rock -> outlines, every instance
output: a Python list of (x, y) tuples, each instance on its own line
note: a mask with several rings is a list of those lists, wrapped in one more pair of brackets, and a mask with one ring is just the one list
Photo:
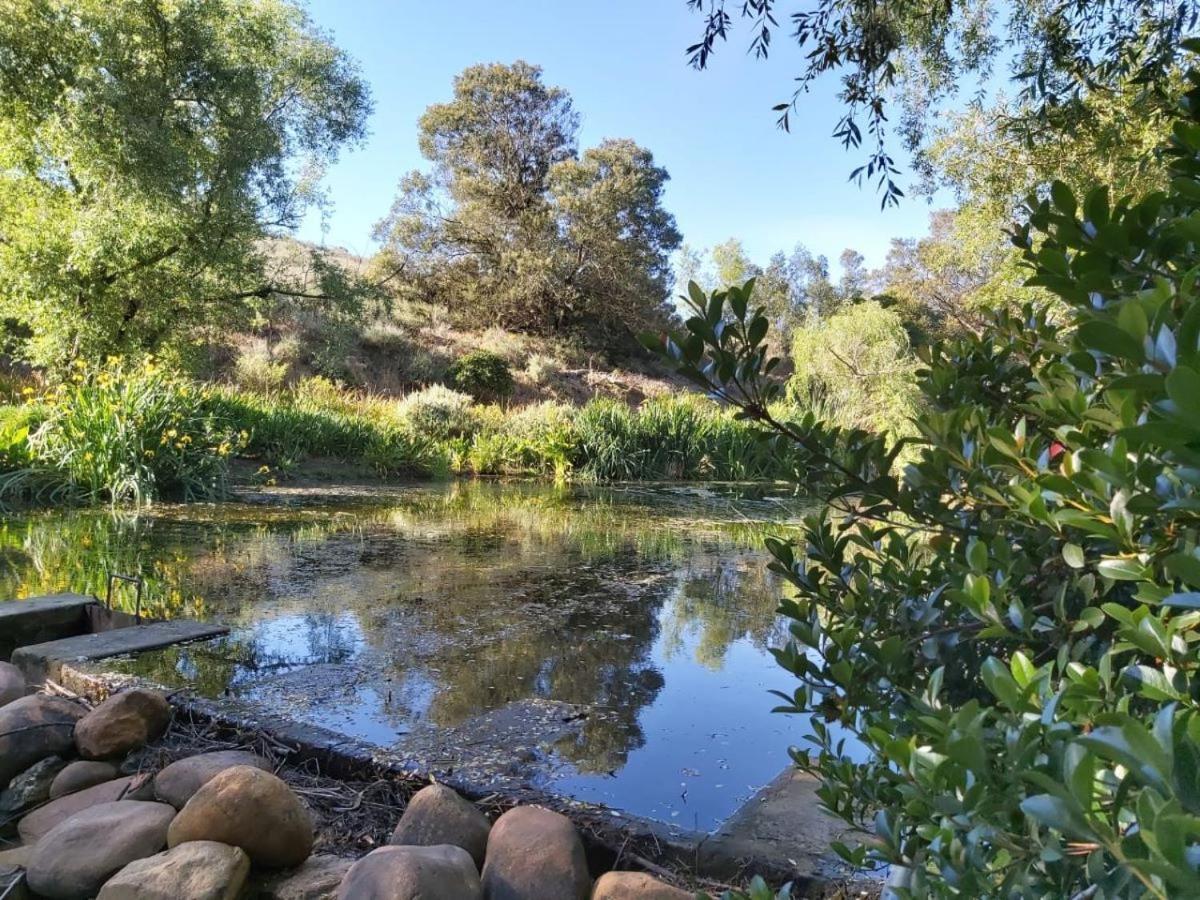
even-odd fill
[(11, 780), (9, 787), (0, 793), (0, 818), (7, 818), (26, 809), (37, 805), (48, 799), (51, 785), (57, 775), (65, 766), (67, 762), (56, 756), (50, 756), (38, 762)]
[(681, 890), (643, 873), (633, 872), (607, 872), (597, 880), (592, 896), (592, 900), (691, 900), (694, 894)]
[(185, 843), (157, 855), (131, 862), (105, 883), (96, 900), (237, 900), (250, 870), (249, 857), (241, 849), (216, 842), (196, 841)]
[(334, 900), (339, 885), (354, 862), (353, 860), (324, 855), (313, 855), (298, 868), (270, 874), (259, 882), (255, 895), (261, 900)]
[(110, 762), (79, 760), (66, 765), (56, 776), (50, 786), (48, 798), (55, 799), (118, 778), (119, 772), (118, 767)]
[(138, 688), (134, 688), (111, 696), (81, 719), (75, 727), (75, 741), (81, 756), (87, 759), (104, 759), (122, 756), (159, 737), (166, 729), (170, 720), (170, 706), (162, 693)]
[(0, 851), (0, 869), (7, 868), (19, 868), (23, 869), (27, 867), (29, 857), (33, 849), (33, 845), (19, 845), (6, 850)]
[(314, 839), (313, 825), (307, 809), (287, 785), (276, 776), (251, 766), (236, 766), (219, 773), (200, 788), (185, 805), (170, 827), (168, 845), (173, 848), (188, 841), (211, 840), (243, 848), (255, 866), (278, 868), (299, 866), (310, 855)]
[(219, 773), (234, 766), (249, 765), (270, 772), (270, 763), (250, 751), (233, 750), (212, 752), (181, 759), (166, 766), (155, 776), (155, 794), (158, 799), (170, 803), (178, 809), (182, 808), (197, 790)]
[(0, 706), (4, 706), (24, 696), (27, 691), (26, 681), (20, 669), (8, 662), (0, 662)]
[(73, 748), (73, 732), (76, 721), (87, 711), (79, 705), (60, 698), (46, 695), (31, 695), (20, 698), (0, 707), (0, 785), (7, 785), (12, 778), (42, 759), (53, 755), (66, 756)]
[(123, 777), (56, 799), (24, 816), (18, 823), (18, 832), (25, 843), (33, 843), (62, 822), (82, 811), (97, 805), (127, 799), (137, 799), (130, 794), (136, 793), (133, 777)]
[(592, 887), (582, 842), (569, 819), (553, 811), (531, 806), (521, 806), (508, 811), (495, 822), (490, 833), (482, 876), (484, 895), (489, 900), (586, 900)]
[(52, 900), (84, 900), (95, 895), (109, 878), (133, 861), (154, 855), (162, 849), (166, 841), (168, 827), (175, 814), (174, 808), (162, 803), (135, 801), (121, 801), (100, 804), (78, 813), (55, 826), (38, 843), (30, 857), (27, 875), (30, 888), (36, 893)]
[(472, 804), (450, 788), (439, 784), (433, 784), (421, 789), (412, 797), (389, 841), (393, 845), (408, 845), (431, 846), (447, 844), (463, 848), (471, 855), (478, 869), (483, 865), (491, 825), (487, 818)]
[(373, 851), (352, 866), (341, 883), (336, 896), (340, 900), (425, 900), (429, 898), (445, 898), (449, 900), (476, 900), (483, 897), (478, 872), (469, 853), (458, 846), (441, 845), (437, 846), (388, 846)]

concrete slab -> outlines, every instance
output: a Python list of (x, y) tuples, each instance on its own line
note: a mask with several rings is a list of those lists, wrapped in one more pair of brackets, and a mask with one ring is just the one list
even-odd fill
[(95, 660), (158, 649), (168, 646), (221, 636), (229, 633), (226, 627), (187, 620), (172, 620), (132, 626), (98, 633), (83, 634), (19, 648), (12, 654), (12, 663), (21, 669), (31, 684), (40, 683), (48, 678), (57, 681), (64, 663)]
[(72, 593), (62, 593), (17, 600), (0, 601), (0, 660), (9, 660), (17, 647), (83, 634), (89, 628), (88, 609), (99, 604), (93, 597)]

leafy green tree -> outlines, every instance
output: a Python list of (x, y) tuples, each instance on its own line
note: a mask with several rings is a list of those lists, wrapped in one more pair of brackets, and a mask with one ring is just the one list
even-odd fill
[[(926, 408), (917, 419), (916, 460), (900, 475), (893, 468), (902, 445), (874, 435), (823, 426), (812, 417), (782, 422), (770, 411), (780, 389), (762, 344), (769, 326), (747, 286), (707, 296), (696, 289), (686, 336), (656, 342), (681, 371), (767, 426), (763, 437), (785, 452), (802, 454), (814, 481), (830, 484), (828, 508), (808, 519), (800, 541), (770, 541), (774, 569), (795, 589), (780, 605), (793, 639), (776, 656), (800, 682), (779, 709), (812, 714), (811, 748), (792, 755), (799, 766), (820, 775), (822, 804), (864, 834), (864, 844), (837, 848), (850, 862), (894, 865), (898, 897), (1185, 897), (1200, 885), (1200, 720), (1197, 648), (1200, 643), (1200, 474), (1200, 310), (1196, 224), (1200, 216), (1200, 73), (1191, 73), (1182, 112), (1166, 151), (1171, 173), (1168, 191), (1114, 201), (1102, 186), (1081, 199), (1063, 182), (1031, 198), (1013, 239), (1033, 273), (1031, 284), (1057, 296), (1059, 321), (1034, 306), (994, 313), (984, 333), (939, 343), (922, 351), (921, 391)], [(870, 752), (849, 753), (848, 735)]]
[(370, 100), (350, 60), (313, 27), (302, 9), (286, 1), (182, 0), (168, 4), (130, 0), (0, 0), (0, 314), (10, 321), (10, 333), (27, 338), (16, 349), (37, 363), (52, 364), (66, 357), (151, 349), (191, 338), (196, 327), (234, 321), (246, 311), (246, 301), (286, 291), (320, 300), (329, 295), (321, 286), (298, 288), (269, 280), (262, 240), (292, 228), (316, 197), (317, 175), (342, 147), (361, 138)]
[(667, 174), (646, 150), (629, 140), (610, 140), (578, 154), (576, 136), (578, 121), (567, 92), (544, 84), (540, 67), (521, 62), (472, 66), (455, 78), (453, 101), (430, 107), (421, 120), (420, 150), (432, 166), (430, 172), (406, 175), (390, 214), (376, 228), (383, 246), (381, 266), (398, 274), (395, 281), (402, 294), (444, 305), (463, 315), (487, 315), (490, 321), (522, 331), (555, 332), (614, 324), (635, 328), (664, 321), (670, 280), (669, 256), (681, 241), (672, 216), (661, 205)]
[(1089, 121), (1088, 98), (1129, 85), (1138, 85), (1139, 118), (1172, 108), (1178, 76), (1177, 59), (1181, 42), (1195, 32), (1200, 5), (1189, 0), (1172, 5), (1135, 0), (1077, 0), (1001, 3), (984, 0), (969, 3), (879, 2), (872, 0), (822, 0), (808, 5), (777, 0), (685, 0), (689, 8), (704, 15), (704, 34), (688, 50), (692, 65), (702, 69), (735, 26), (735, 15), (749, 23), (751, 52), (763, 59), (770, 53), (786, 12), (788, 34), (805, 56), (790, 98), (774, 107), (785, 129), (811, 85), (823, 76), (838, 75), (844, 112), (833, 128), (834, 137), (850, 149), (868, 145), (867, 156), (851, 177), (874, 181), (882, 192), (884, 206), (903, 196), (889, 139), (889, 106), (900, 102), (899, 130), (906, 149), (919, 155), (925, 148), (931, 125), (953, 100), (985, 95), (997, 69), (1005, 65), (1019, 89), (1011, 115), (1003, 122), (1004, 131), (1022, 139), (1069, 136)]

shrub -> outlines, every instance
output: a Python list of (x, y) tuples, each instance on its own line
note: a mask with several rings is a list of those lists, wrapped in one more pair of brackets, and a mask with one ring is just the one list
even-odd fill
[(397, 407), (397, 416), (416, 433), (427, 437), (444, 440), (451, 438), (469, 437), (477, 430), (479, 423), (471, 396), (439, 385), (434, 385), (403, 397)]
[(1078, 201), (1061, 182), (1028, 203), (1028, 223), (1014, 232), (1034, 278), (1062, 301), (1054, 315), (1032, 307), (996, 314), (987, 332), (924, 350), (916, 459), (899, 478), (891, 472), (899, 446), (880, 436), (822, 426), (811, 417), (783, 423), (768, 411), (780, 387), (764, 376), (766, 318), (750, 306), (752, 284), (707, 296), (693, 285), (688, 337), (656, 343), (678, 367), (770, 429), (772, 443), (802, 455), (809, 470), (833, 484), (827, 509), (806, 519), (801, 540), (769, 542), (774, 568), (795, 590), (781, 602), (793, 640), (775, 656), (800, 682), (779, 708), (812, 716), (808, 751), (792, 751), (796, 764), (822, 778), (821, 803), (868, 838), (864, 845), (836, 847), (849, 862), (892, 864), (902, 897), (1190, 897), (1200, 881), (1200, 403), (1200, 261), (1195, 224), (1200, 218), (1200, 74), (1190, 72), (1186, 120), (1173, 131), (1170, 192), (1112, 203), (1102, 187)]
[(151, 360), (135, 368), (114, 361), (94, 371), (80, 366), (72, 379), (60, 384), (45, 400), (46, 419), (28, 439), (34, 464), (52, 469), (67, 493), (90, 502), (102, 501), (142, 503), (161, 498), (192, 500), (222, 495), (229, 456), (240, 448), (243, 438), (229, 420), (209, 408), (204, 391), (171, 376)]
[(460, 357), (452, 363), (447, 373), (450, 383), (458, 390), (471, 395), (481, 401), (491, 401), (505, 398), (513, 392), (514, 380), (509, 364), (505, 358), (493, 352), (482, 350), (477, 350)]
[(261, 352), (250, 350), (239, 355), (234, 365), (234, 380), (242, 389), (263, 393), (271, 393), (280, 390), (286, 381), (289, 370), (289, 363), (282, 361), (274, 361)]

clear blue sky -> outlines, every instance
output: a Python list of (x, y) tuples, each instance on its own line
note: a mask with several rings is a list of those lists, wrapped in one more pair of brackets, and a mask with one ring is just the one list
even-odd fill
[[(326, 180), (335, 206), (326, 223), (325, 243), (368, 253), (370, 228), (388, 209), (401, 173), (424, 165), (417, 148), (417, 119), (428, 105), (449, 99), (453, 76), (470, 64), (521, 59), (543, 66), (547, 82), (568, 90), (581, 117), (580, 146), (587, 147), (607, 137), (629, 137), (650, 149), (671, 176), (665, 200), (688, 244), (704, 248), (732, 236), (742, 238), (751, 256), (764, 263), (771, 252), (801, 242), (833, 261), (849, 245), (866, 254), (869, 264), (881, 263), (891, 237), (924, 234), (931, 207), (923, 199), (909, 198), (899, 208), (880, 211), (876, 191), (847, 182), (848, 173), (859, 161), (829, 136), (839, 112), (831, 80), (806, 97), (789, 135), (775, 128), (772, 106), (786, 98), (799, 65), (798, 50), (780, 33), (771, 60), (759, 62), (745, 53), (747, 33), (734, 35), (705, 73), (688, 68), (684, 50), (700, 34), (701, 20), (680, 0), (309, 0), (313, 19), (358, 60), (374, 92), (375, 108), (366, 145), (343, 156)], [(305, 239), (322, 240), (321, 223), (312, 217), (301, 231)]]

